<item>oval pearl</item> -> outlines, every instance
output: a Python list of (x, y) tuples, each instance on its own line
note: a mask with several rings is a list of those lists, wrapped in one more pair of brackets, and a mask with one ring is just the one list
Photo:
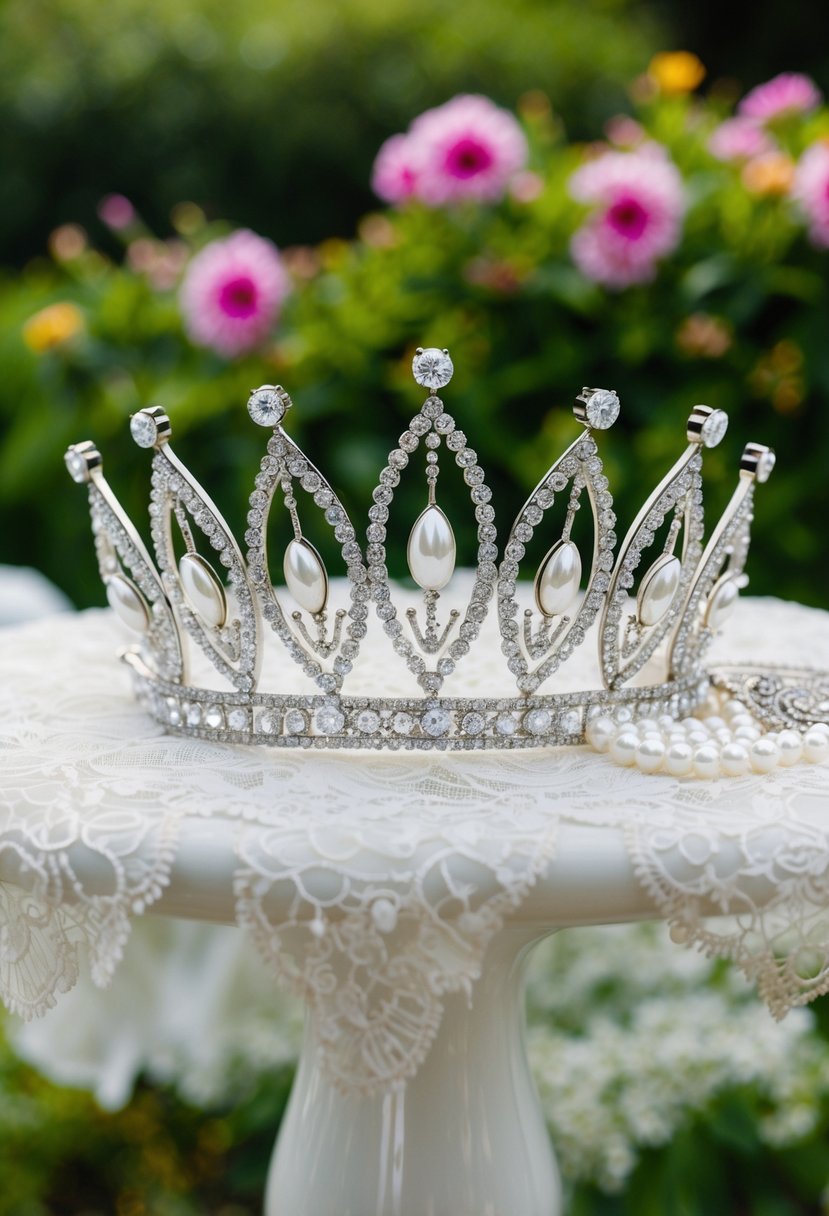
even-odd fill
[(613, 719), (605, 715), (598, 715), (587, 722), (586, 735), (589, 743), (595, 750), (601, 753), (606, 752), (617, 733), (617, 727)]
[(635, 762), (636, 754), (640, 741), (637, 735), (631, 731), (623, 731), (610, 743), (610, 756), (616, 762), (624, 766), (632, 766)]
[(440, 591), (449, 582), (454, 571), (456, 558), (456, 546), (453, 531), (448, 519), (442, 510), (435, 505), (430, 505), (420, 515), (413, 526), (408, 540), (407, 559), (412, 578), (424, 590)]
[(124, 624), (135, 632), (143, 634), (148, 631), (151, 621), (150, 609), (146, 599), (135, 583), (120, 572), (107, 579), (105, 590), (109, 605)]
[(777, 742), (780, 752), (779, 762), (781, 766), (787, 767), (796, 763), (802, 758), (803, 750), (803, 745), (800, 733), (794, 730), (782, 730), (778, 736)]
[(750, 757), (747, 749), (738, 742), (729, 742), (722, 747), (720, 754), (720, 765), (724, 774), (728, 776), (742, 776), (748, 772), (750, 765)]
[(648, 736), (636, 747), (635, 762), (640, 771), (650, 773), (658, 771), (662, 766), (666, 753), (666, 747), (661, 738), (654, 736)]
[(715, 630), (719, 628), (732, 613), (737, 603), (740, 589), (737, 579), (732, 577), (727, 577), (716, 585), (709, 596), (705, 612), (705, 623), (708, 628)]
[(572, 606), (578, 595), (582, 574), (582, 563), (578, 547), (571, 541), (559, 540), (550, 550), (544, 559), (536, 575), (534, 591), (538, 608), (546, 616), (551, 617), (564, 614)]
[(286, 584), (289, 592), (298, 605), (312, 615), (322, 612), (328, 600), (328, 578), (322, 559), (313, 545), (304, 538), (292, 540), (286, 548), (283, 563), (283, 570)]
[(810, 763), (823, 763), (829, 760), (829, 736), (822, 731), (810, 727), (803, 739), (803, 754)]
[(766, 737), (761, 737), (751, 743), (749, 750), (750, 759), (753, 770), (758, 773), (770, 772), (777, 767), (779, 758), (779, 749), (776, 743)]
[(680, 560), (674, 556), (663, 554), (652, 566), (642, 579), (637, 598), (637, 609), (640, 622), (646, 626), (655, 625), (667, 612), (675, 595), (680, 582), (682, 571)]
[(702, 744), (693, 753), (693, 771), (696, 776), (705, 779), (713, 778), (719, 775), (720, 767), (720, 750), (715, 744)]
[(671, 743), (667, 750), (664, 762), (665, 771), (674, 776), (685, 776), (691, 772), (693, 761), (693, 749), (687, 742), (676, 741)]
[(191, 607), (209, 627), (222, 628), (227, 618), (227, 602), (223, 586), (210, 564), (199, 553), (187, 553), (180, 560), (178, 569), (180, 581), (185, 595)]

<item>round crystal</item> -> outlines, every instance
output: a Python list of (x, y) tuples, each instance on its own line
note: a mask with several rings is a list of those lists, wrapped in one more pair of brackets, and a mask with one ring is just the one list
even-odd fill
[(414, 727), (414, 719), (412, 715), (405, 711), (400, 711), (395, 714), (392, 722), (392, 726), (395, 733), (401, 735), (409, 735)]
[(201, 725), (202, 719), (202, 706), (198, 703), (193, 703), (188, 708), (186, 714), (187, 725), (191, 727), (197, 727)]
[(415, 355), (412, 366), (414, 378), (419, 385), (435, 390), (447, 385), (452, 377), (454, 369), (452, 361), (447, 351), (436, 348), (419, 349)]
[(595, 389), (586, 401), (585, 410), (588, 422), (593, 429), (603, 430), (610, 428), (619, 416), (620, 408), (620, 402), (617, 394), (614, 390)]
[(301, 711), (297, 709), (287, 710), (284, 719), (284, 728), (287, 735), (297, 735), (305, 732), (307, 725), (305, 714)]
[(257, 725), (260, 731), (267, 734), (273, 734), (278, 732), (279, 726), (277, 716), (273, 712), (266, 710), (260, 714)]
[(714, 410), (702, 424), (700, 434), (703, 445), (708, 448), (712, 448), (718, 445), (725, 436), (728, 426), (728, 415), (722, 410)]
[(315, 725), (318, 732), (325, 735), (331, 735), (339, 733), (344, 726), (345, 718), (341, 711), (334, 706), (324, 706), (317, 711), (315, 718)]
[(81, 452), (74, 448), (69, 448), (65, 455), (65, 463), (68, 471), (73, 480), (78, 483), (84, 483), (88, 478), (88, 468), (86, 460)]
[(152, 448), (156, 443), (158, 436), (158, 428), (155, 419), (147, 412), (142, 410), (133, 415), (130, 420), (130, 431), (133, 439), (140, 448)]
[(762, 484), (766, 482), (770, 476), (776, 464), (776, 455), (773, 450), (769, 449), (760, 455), (757, 461), (755, 474), (757, 482)]
[(480, 735), (485, 728), (486, 722), (485, 717), (480, 713), (473, 711), (466, 714), (462, 721), (462, 726), (463, 730), (467, 735), (474, 736)]
[(356, 715), (355, 722), (356, 726), (362, 733), (371, 734), (378, 730), (380, 723), (380, 716), (376, 711), (369, 709), (363, 709)]
[(528, 712), (525, 716), (524, 721), (524, 725), (528, 732), (534, 735), (541, 735), (548, 732), (552, 723), (552, 715), (549, 710), (542, 708), (536, 708)]
[(252, 393), (247, 404), (248, 411), (253, 421), (258, 425), (265, 427), (274, 427), (281, 421), (290, 402), (286, 394), (278, 387), (266, 385), (259, 388)]
[(496, 720), (495, 727), (497, 733), (505, 737), (512, 736), (516, 731), (518, 723), (513, 715), (508, 713), (504, 713), (499, 715)]
[(424, 732), (432, 737), (439, 737), (447, 734), (451, 726), (451, 715), (440, 707), (425, 711), (421, 719), (421, 727)]
[(224, 713), (221, 707), (217, 705), (210, 705), (207, 709), (204, 715), (204, 719), (205, 725), (211, 729), (219, 729), (223, 727), (224, 723)]
[(227, 723), (229, 728), (236, 731), (242, 731), (247, 730), (249, 725), (248, 714), (245, 709), (237, 707), (229, 711), (227, 715)]

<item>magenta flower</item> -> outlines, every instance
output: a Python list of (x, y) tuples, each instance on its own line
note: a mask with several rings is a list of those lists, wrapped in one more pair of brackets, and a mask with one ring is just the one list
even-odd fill
[(578, 201), (589, 205), (594, 209), (571, 240), (571, 254), (575, 263), (585, 276), (612, 289), (620, 289), (654, 278), (657, 261), (673, 251), (680, 241), (685, 199), (680, 174), (659, 145), (648, 144), (632, 152), (609, 151), (579, 167), (569, 180), (570, 193)]
[(812, 79), (803, 73), (787, 72), (779, 75), (751, 90), (742, 100), (738, 108), (739, 114), (759, 122), (767, 122), (785, 115), (804, 113), (817, 108), (823, 96)]
[(805, 151), (796, 168), (792, 194), (802, 209), (807, 218), (810, 238), (815, 245), (821, 248), (829, 248), (829, 143), (819, 142), (814, 144)]
[(707, 146), (712, 155), (722, 161), (736, 161), (747, 160), (774, 150), (775, 146), (774, 142), (756, 120), (741, 115), (726, 120), (719, 124), (710, 135)]
[(122, 194), (108, 194), (100, 200), (97, 210), (99, 218), (109, 227), (115, 231), (121, 231), (131, 226), (136, 218), (136, 212), (130, 200)]
[(413, 196), (432, 208), (463, 201), (496, 202), (504, 196), (514, 175), (526, 167), (528, 153), (526, 138), (515, 117), (483, 96), (460, 95), (439, 107), (426, 111), (413, 122), (407, 134), (393, 137), (383, 145), (373, 167), (373, 187), (385, 201), (396, 203)]
[(375, 161), (372, 174), (372, 188), (376, 194), (386, 202), (397, 205), (409, 199), (415, 191), (417, 172), (415, 160), (416, 152), (410, 135), (400, 134), (391, 137), (381, 146)]
[(259, 346), (269, 334), (278, 315), (281, 303), (291, 287), (277, 250), (271, 242), (247, 230), (239, 230), (226, 238), (215, 240), (195, 255), (188, 267), (180, 290), (180, 304), (189, 336), (194, 343), (210, 348), (230, 359)]

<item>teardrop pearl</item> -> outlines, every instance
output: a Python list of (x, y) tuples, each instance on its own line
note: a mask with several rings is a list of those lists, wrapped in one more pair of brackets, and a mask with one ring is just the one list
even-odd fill
[(456, 559), (456, 546), (453, 531), (448, 519), (442, 510), (435, 505), (430, 505), (420, 515), (413, 526), (408, 540), (407, 559), (411, 576), (422, 589), (436, 591), (442, 589), (450, 580), (454, 571)]
[(116, 573), (107, 579), (105, 589), (108, 602), (115, 613), (126, 626), (137, 633), (145, 634), (149, 629), (151, 617), (149, 606), (144, 596), (134, 582), (121, 573)]
[(535, 597), (538, 608), (544, 615), (551, 617), (563, 614), (570, 608), (578, 595), (582, 573), (582, 563), (578, 548), (572, 541), (559, 540), (553, 545), (539, 568), (535, 582)]
[(179, 576), (184, 593), (191, 607), (209, 627), (220, 628), (225, 624), (227, 617), (227, 603), (224, 589), (217, 575), (206, 559), (197, 553), (186, 553), (179, 562)]
[(713, 590), (708, 600), (705, 616), (705, 624), (713, 630), (718, 629), (731, 614), (735, 607), (739, 596), (739, 586), (735, 578), (726, 578), (718, 583)]
[(642, 625), (651, 626), (660, 621), (670, 607), (680, 582), (682, 569), (680, 560), (673, 555), (663, 554), (652, 566), (642, 579), (637, 599), (638, 616)]
[(324, 610), (328, 597), (328, 577), (320, 555), (310, 542), (303, 538), (292, 540), (286, 548), (283, 564), (284, 577), (290, 594), (299, 606), (311, 614), (316, 615)]

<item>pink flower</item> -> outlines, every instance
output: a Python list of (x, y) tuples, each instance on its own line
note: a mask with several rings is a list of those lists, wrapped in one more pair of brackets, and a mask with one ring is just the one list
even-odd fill
[(680, 174), (659, 145), (648, 144), (633, 152), (609, 151), (580, 167), (569, 179), (570, 192), (577, 201), (592, 205), (593, 211), (571, 240), (571, 255), (584, 276), (613, 289), (619, 289), (654, 278), (657, 260), (673, 251), (679, 243), (685, 200)]
[(740, 115), (761, 122), (767, 122), (784, 115), (807, 112), (816, 108), (821, 103), (822, 95), (812, 79), (801, 73), (790, 72), (782, 73), (751, 90), (741, 101), (738, 110)]
[(129, 227), (134, 223), (136, 216), (134, 207), (130, 200), (123, 195), (115, 193), (106, 196), (100, 200), (97, 210), (99, 218), (109, 227), (115, 231), (120, 231)]
[(707, 146), (710, 153), (721, 161), (747, 160), (774, 150), (775, 146), (773, 141), (756, 120), (742, 116), (738, 116), (726, 120), (719, 124), (710, 135)]
[(372, 188), (376, 194), (386, 202), (392, 204), (399, 204), (410, 198), (415, 190), (417, 175), (413, 142), (409, 135), (399, 134), (391, 137), (381, 146), (375, 161), (372, 174)]
[(432, 208), (467, 200), (494, 202), (503, 198), (513, 176), (526, 166), (528, 151), (526, 139), (515, 117), (483, 96), (460, 95), (439, 107), (426, 111), (415, 120), (406, 135), (394, 137), (383, 145), (375, 163), (373, 181), (375, 191), (389, 202), (399, 202), (408, 197), (415, 197)]
[(799, 203), (807, 218), (810, 238), (815, 245), (822, 248), (829, 248), (829, 143), (819, 142), (814, 144), (805, 151), (796, 168), (792, 194)]
[(646, 132), (642, 125), (630, 116), (623, 114), (619, 114), (609, 119), (605, 125), (605, 133), (609, 142), (618, 147), (624, 149), (633, 148), (641, 144), (646, 138)]
[(269, 241), (248, 230), (238, 230), (228, 237), (211, 242), (194, 257), (188, 266), (180, 292), (180, 303), (188, 334), (195, 344), (208, 347), (229, 358), (242, 354), (260, 345), (268, 335), (276, 319), (282, 302), (289, 290), (289, 281), (276, 247)]

